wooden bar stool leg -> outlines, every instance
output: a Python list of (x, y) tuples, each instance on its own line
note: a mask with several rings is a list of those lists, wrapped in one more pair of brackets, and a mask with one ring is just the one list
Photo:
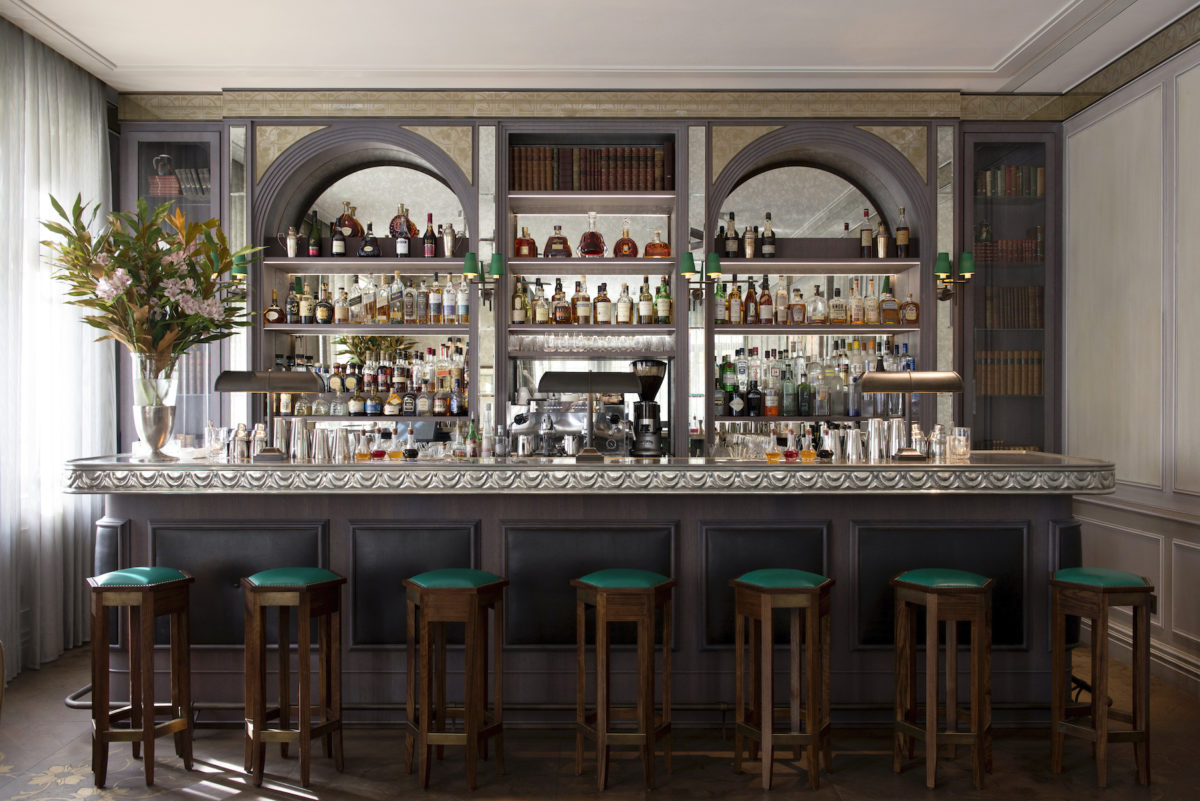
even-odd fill
[[(983, 636), (984, 626), (981, 612), (976, 614), (971, 624), (971, 728), (974, 735), (971, 746), (973, 781), (977, 789), (983, 789), (987, 755), (987, 740), (985, 724), (986, 709), (985, 688), (988, 683), (984, 656), (991, 640), (985, 641)], [(952, 621), (947, 624), (948, 628), (957, 625)]]
[(1109, 616), (1107, 603), (1101, 603), (1098, 610), (1099, 619), (1093, 621), (1092, 636), (1095, 656), (1094, 661), (1095, 666), (1092, 678), (1093, 690), (1093, 712), (1096, 731), (1095, 753), (1098, 784), (1101, 788), (1107, 787), (1108, 723), (1108, 628)]
[(1133, 666), (1133, 729), (1142, 732), (1142, 739), (1134, 741), (1135, 758), (1139, 783), (1147, 786), (1150, 782), (1149, 748), (1150, 744), (1149, 721), (1149, 648), (1150, 635), (1148, 602), (1144, 600), (1135, 605), (1133, 611), (1133, 637), (1134, 643)]
[(340, 588), (338, 588), (339, 597), (331, 613), (328, 617), (330, 650), (331, 650), (329, 666), (331, 710), (333, 718), (338, 722), (332, 737), (332, 746), (335, 769), (339, 772), (344, 772), (342, 705), (341, 621), (340, 616)]
[(152, 593), (144, 593), (140, 610), (140, 647), (142, 663), (141, 687), (143, 762), (146, 785), (151, 786), (154, 780), (155, 737), (155, 705), (153, 652), (154, 644), (154, 599)]
[(92, 683), (93, 763), (94, 783), (96, 787), (103, 787), (106, 782), (108, 755), (108, 736), (110, 723), (109, 697), (109, 623), (108, 608), (103, 605), (102, 596), (99, 592), (92, 592), (90, 602), (91, 619)]
[[(958, 691), (957, 652), (958, 648), (957, 627), (957, 621), (952, 620), (945, 623), (946, 639), (945, 665), (946, 697), (945, 705), (946, 723), (945, 728), (948, 733), (956, 733), (958, 729)], [(957, 745), (952, 742), (948, 745), (950, 758), (957, 758)], [(972, 648), (974, 649), (974, 639), (972, 639)]]
[(1065, 718), (1065, 705), (1067, 696), (1066, 683), (1066, 619), (1061, 610), (1061, 590), (1057, 587), (1052, 587), (1052, 665), (1051, 688), (1051, 771), (1056, 774), (1062, 772), (1065, 735), (1059, 730), (1059, 725)]
[[(806, 658), (805, 675), (806, 684), (805, 715), (804, 727), (809, 739), (807, 751), (809, 781), (813, 790), (819, 789), (820, 750), (822, 737), (821, 719), (822, 715), (821, 685), (823, 677), (819, 662), (821, 658), (820, 647), (820, 606), (817, 598), (813, 596), (812, 603), (807, 607), (805, 627), (806, 639), (805, 654)], [(799, 731), (797, 725), (792, 731)]]
[[(478, 704), (478, 727), (482, 732), (487, 717), (488, 697), (487, 689), (489, 664), (488, 635), (488, 606), (481, 601), (477, 601), (479, 631), (477, 635), (477, 641), (480, 652), (480, 668), (478, 672), (473, 674)], [(487, 762), (489, 754), (488, 741), (486, 737), (479, 737), (479, 754), (482, 761)]]
[[(662, 720), (664, 725), (669, 726), (671, 722), (671, 649), (673, 629), (673, 601), (668, 598), (663, 605), (663, 703)], [(668, 730), (664, 745), (664, 757), (666, 774), (671, 774), (673, 770), (672, 763), (672, 739)]]
[(433, 690), (432, 674), (433, 670), (433, 645), (430, 641), (433, 636), (433, 626), (427, 619), (423, 611), (420, 616), (420, 657), (419, 680), (420, 689), (419, 706), (419, 739), (418, 743), (419, 755), (419, 782), (423, 789), (428, 789), (432, 749), (429, 745), (428, 740), (432, 715), (431, 707)]
[[(331, 677), (330, 662), (329, 625), (330, 615), (323, 615), (318, 618), (317, 628), (318, 632), (318, 692), (319, 722), (323, 725), (331, 719), (329, 708), (330, 700), (330, 681)], [(323, 753), (325, 757), (332, 757), (332, 735), (328, 730), (321, 736)]]
[(255, 715), (256, 703), (255, 699), (257, 686), (256, 635), (254, 605), (251, 593), (243, 592), (244, 606), (244, 634), (245, 642), (243, 659), (244, 665), (244, 770), (248, 773), (253, 770), (254, 739), (253, 734), (258, 724)]
[(576, 665), (576, 748), (575, 775), (582, 775), (584, 743), (584, 736), (583, 727), (586, 721), (586, 606), (582, 600), (576, 600), (576, 628), (577, 632)]
[[(802, 679), (801, 660), (804, 640), (801, 611), (798, 607), (789, 610), (790, 626), (789, 701), (789, 728), (792, 733), (799, 733), (801, 725), (801, 706), (805, 706), (808, 733), (813, 731), (812, 718), (807, 715), (808, 704), (812, 703), (813, 696), (802, 698)], [(804, 747), (797, 743), (793, 748), (793, 758), (799, 761), (802, 757)], [(805, 652), (802, 656), (811, 662), (812, 654)]]
[(991, 677), (992, 610), (992, 598), (990, 592), (985, 597), (983, 613), (983, 629), (980, 643), (982, 668), (981, 683), (979, 690), (980, 718), (984, 739), (984, 769), (987, 774), (991, 774), (993, 770), (992, 747)]
[(183, 758), (185, 770), (193, 770), (193, 724), (191, 708), (190, 667), (190, 628), (187, 608), (172, 615), (172, 691), (175, 716), (186, 721), (186, 728), (175, 735), (177, 754)]
[[(911, 713), (912, 674), (909, 669), (909, 653), (912, 649), (912, 638), (911, 619), (908, 602), (898, 599), (894, 620), (895, 686), (895, 721), (899, 723), (909, 721)], [(893, 737), (893, 771), (898, 774), (901, 770), (903, 758), (908, 738), (897, 727)]]
[(938, 601), (936, 594), (928, 594), (926, 598), (926, 717), (925, 721), (926, 771), (926, 782), (929, 789), (935, 788), (938, 750), (937, 724), (938, 694)]
[[(290, 690), (291, 686), (290, 671), (290, 609), (285, 606), (278, 606), (278, 627), (277, 650), (278, 659), (279, 719), (279, 729), (289, 729), (291, 721), (290, 706)], [(286, 740), (280, 742), (280, 753), (283, 758), (288, 758), (289, 744)]]
[(774, 684), (774, 662), (772, 610), (770, 596), (764, 593), (760, 597), (760, 667), (761, 675), (759, 712), (762, 759), (761, 769), (763, 791), (771, 788), (773, 774)]
[(262, 731), (266, 724), (266, 646), (267, 608), (256, 602), (254, 610), (254, 630), (253, 649), (255, 653), (255, 694), (253, 712), (254, 718), (253, 733), (253, 786), (261, 786), (265, 769), (266, 743), (262, 738)]
[(820, 661), (822, 681), (820, 722), (824, 765), (826, 772), (832, 772), (831, 715), (830, 703), (831, 695), (831, 622), (827, 602), (822, 600), (822, 612), (820, 616), (821, 637), (818, 657)]
[(607, 605), (604, 593), (599, 593), (596, 602), (596, 674), (597, 696), (596, 721), (597, 741), (597, 789), (604, 790), (607, 784), (609, 749), (608, 742), (609, 710), (609, 677)]
[[(416, 656), (416, 646), (418, 633), (416, 625), (415, 605), (410, 598), (406, 603), (406, 719), (411, 727), (420, 726), (416, 718), (417, 661)], [(406, 731), (405, 752), (405, 761), (406, 773), (413, 773), (417, 739), (411, 729)]]
[(310, 783), (311, 749), (311, 597), (307, 592), (302, 594), (297, 617), (298, 628), (297, 637), (297, 671), (299, 683), (297, 717), (297, 726), (299, 734), (299, 753), (301, 785), (307, 788)]
[(745, 656), (746, 640), (745, 636), (746, 622), (746, 617), (735, 611), (734, 619), (735, 627), (735, 706), (734, 751), (734, 769), (736, 773), (742, 773), (742, 762), (744, 747), (744, 737), (741, 727), (745, 722)]
[(491, 634), (492, 638), (494, 671), (493, 680), (493, 719), (498, 728), (495, 738), (495, 749), (498, 774), (504, 775), (506, 771), (504, 755), (503, 704), (503, 651), (504, 629), (504, 606), (502, 598), (496, 602), (493, 613), (494, 627)]
[[(750, 689), (749, 696), (749, 708), (747, 716), (750, 725), (759, 728), (761, 737), (762, 719), (760, 707), (761, 703), (762, 672), (761, 661), (761, 643), (762, 621), (751, 617), (749, 628)], [(752, 761), (758, 758), (760, 740), (751, 738), (748, 743), (748, 758)]]
[[(434, 624), (434, 642), (436, 649), (433, 677), (435, 684), (436, 701), (434, 707), (434, 730), (441, 732), (447, 731), (449, 718), (446, 707), (447, 637), (447, 624), (443, 622)], [(444, 759), (445, 747), (439, 743), (436, 748), (436, 758), (439, 762)]]
[[(480, 634), (479, 609), (479, 602), (472, 602), (469, 606), (465, 631), (464, 666), (465, 675), (463, 724), (465, 737), (466, 765), (467, 782), (469, 790), (475, 790), (477, 786), (477, 761), (479, 757), (479, 727), (478, 716), (481, 710), (482, 699), (478, 695), (478, 675), (482, 665), (479, 638)], [(439, 673), (444, 677), (445, 666), (443, 662)]]
[(645, 785), (649, 789), (654, 789), (655, 726), (654, 721), (654, 643), (653, 604), (645, 616), (637, 622), (637, 659), (638, 663), (637, 716), (639, 727), (644, 735), (640, 747)]
[[(142, 660), (140, 615), (140, 607), (130, 606), (127, 609), (127, 634), (129, 642), (129, 661), (130, 665), (129, 680), (130, 729), (139, 730), (142, 726), (141, 691)], [(133, 759), (141, 759), (141, 742), (134, 738), (131, 743)]]

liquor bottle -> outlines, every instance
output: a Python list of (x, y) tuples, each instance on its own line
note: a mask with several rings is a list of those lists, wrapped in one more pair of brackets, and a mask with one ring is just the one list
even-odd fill
[(417, 406), (418, 392), (415, 378), (410, 378), (401, 396), (401, 405), (400, 414), (403, 416), (413, 416), (417, 414)]
[(415, 318), (414, 323), (420, 325), (425, 325), (429, 323), (429, 290), (423, 278), (415, 291)]
[(368, 222), (365, 236), (361, 244), (357, 255), (360, 257), (379, 257), (381, 252), (378, 241), (373, 232), (373, 224)]
[(732, 210), (729, 214), (728, 223), (725, 230), (725, 247), (724, 249), (725, 257), (731, 259), (738, 258), (740, 254), (739, 248), (740, 244), (739, 238), (736, 229), (735, 216)]
[(365, 399), (364, 407), (366, 416), (379, 416), (383, 413), (384, 398), (380, 396), (377, 384), (372, 383)]
[(874, 249), (873, 232), (869, 220), (870, 214), (868, 208), (864, 208), (863, 213), (864, 219), (862, 225), (859, 229), (860, 245), (860, 257), (865, 259), (874, 257)]
[(375, 323), (381, 325), (388, 325), (391, 321), (391, 285), (395, 280), (393, 276), (382, 276), (381, 274), (376, 294), (375, 315)]
[(276, 324), (284, 322), (284, 313), (278, 302), (278, 293), (277, 289), (272, 289), (272, 300), (270, 306), (263, 312), (264, 324)]
[(782, 451), (779, 447), (776, 427), (773, 424), (770, 428), (769, 434), (764, 453), (767, 464), (777, 464), (781, 461), (782, 455)]
[(803, 443), (799, 454), (801, 462), (815, 462), (819, 453), (816, 451), (811, 433), (806, 433), (803, 439)]
[(561, 278), (557, 278), (554, 292), (551, 299), (551, 311), (553, 323), (557, 325), (569, 325), (572, 321), (572, 306), (562, 287)]
[(639, 251), (638, 246), (630, 236), (629, 229), (630, 221), (626, 217), (623, 221), (622, 237), (614, 244), (613, 255), (616, 258), (637, 258)]
[(726, 292), (724, 282), (717, 282), (715, 286), (714, 295), (714, 325), (726, 325), (729, 321), (728, 317), (729, 313), (729, 301)]
[(780, 412), (780, 405), (779, 386), (767, 381), (763, 387), (762, 392), (763, 416), (770, 417), (778, 417)]
[(808, 304), (807, 311), (807, 323), (812, 324), (825, 325), (829, 323), (829, 312), (827, 300), (821, 295), (819, 284), (815, 288), (814, 295)]
[(750, 380), (748, 389), (746, 395), (746, 415), (750, 417), (759, 417), (763, 416), (763, 398), (762, 393), (758, 386), (758, 382), (754, 380)]
[(637, 307), (637, 325), (649, 325), (654, 323), (655, 319), (655, 308), (654, 299), (649, 290), (648, 276), (643, 276), (643, 284), (639, 296)]
[(813, 390), (808, 378), (808, 373), (802, 373), (800, 382), (797, 387), (797, 415), (802, 417), (813, 415)]
[(739, 390), (743, 392), (747, 391), (750, 375), (750, 371), (749, 366), (750, 360), (746, 353), (746, 349), (744, 347), (736, 349), (734, 362), (738, 385)]
[(596, 228), (597, 212), (588, 212), (588, 227), (581, 236), (578, 246), (578, 256), (586, 258), (600, 258), (606, 255), (607, 249), (603, 236)]
[(404, 322), (407, 325), (414, 325), (418, 323), (417, 310), (417, 292), (410, 279), (405, 286), (403, 306)]
[(789, 364), (785, 369), (780, 391), (780, 413), (784, 416), (796, 416), (798, 412), (797, 386), (794, 379), (792, 368)]
[(889, 277), (884, 277), (882, 292), (879, 302), (880, 323), (883, 325), (898, 325), (900, 322), (900, 316), (899, 303), (892, 294), (890, 290)]
[(740, 289), (735, 279), (732, 283), (728, 298), (728, 325), (739, 325), (743, 324), (743, 316), (742, 297)]
[(299, 307), (299, 319), (300, 323), (305, 325), (315, 323), (315, 304), (309, 284), (306, 280), (303, 287), (303, 292), (298, 299)]
[(334, 313), (333, 305), (330, 301), (328, 295), (328, 286), (322, 282), (319, 299), (315, 305), (315, 322), (318, 324), (332, 324)]
[(346, 239), (344, 234), (341, 229), (331, 222), (331, 256), (336, 257), (342, 257), (346, 256)]
[(644, 249), (644, 257), (649, 258), (668, 258), (672, 255), (669, 243), (662, 241), (662, 231), (656, 230), (651, 241), (647, 243)]
[(470, 321), (470, 290), (469, 285), (465, 278), (461, 278), (455, 295), (456, 299), (456, 316), (458, 325), (467, 325)]
[(880, 310), (880, 301), (875, 292), (875, 279), (872, 277), (868, 279), (868, 291), (863, 300), (864, 308), (864, 323), (868, 325), (877, 325), (881, 324)]
[(357, 417), (366, 415), (366, 398), (361, 391), (361, 387), (356, 381), (350, 397), (347, 403), (348, 415)]
[(775, 295), (775, 300), (774, 304), (775, 312), (775, 321), (777, 325), (787, 325), (790, 321), (790, 310), (788, 300), (788, 293), (784, 283), (784, 277), (779, 275), (779, 283)]
[(514, 257), (519, 258), (535, 258), (538, 254), (538, 250), (535, 241), (530, 237), (528, 227), (522, 225), (521, 234), (514, 242)]
[(423, 238), (424, 250), (424, 257), (428, 258), (432, 258), (436, 256), (437, 237), (433, 227), (433, 216), (431, 212), (427, 214), (427, 227)]
[(430, 325), (439, 325), (443, 323), (444, 317), (444, 295), (441, 287), (439, 274), (435, 271), (432, 285), (430, 288), (428, 296), (428, 312), (429, 316), (428, 321)]
[(623, 325), (634, 323), (634, 304), (629, 292), (627, 283), (622, 283), (621, 293), (616, 302), (616, 318), (615, 323)]
[(841, 289), (834, 287), (834, 296), (828, 300), (828, 322), (832, 325), (844, 325), (848, 323), (848, 307), (845, 299), (841, 297)]
[(759, 299), (756, 289), (754, 280), (749, 280), (747, 290), (743, 304), (743, 313), (744, 317), (743, 322), (746, 325), (753, 325), (759, 323), (758, 310), (758, 303)]
[(728, 391), (734, 391), (738, 389), (737, 367), (728, 354), (726, 354), (723, 359), (718, 371), (719, 386)]
[(342, 215), (340, 215), (336, 223), (338, 229), (340, 229), (344, 237), (363, 237), (363, 229), (361, 224), (355, 217), (356, 207), (352, 207), (349, 201), (343, 201), (344, 210)]
[(361, 307), (361, 322), (368, 325), (373, 324), (376, 318), (376, 309), (378, 297), (377, 292), (372, 276), (360, 274), (359, 277), (360, 282), (365, 282), (362, 288), (361, 295), (362, 300)]
[(863, 299), (859, 294), (859, 278), (854, 278), (851, 288), (851, 295), (848, 304), (848, 322), (851, 324), (860, 325), (865, 322), (865, 307)]
[(594, 300), (593, 309), (594, 320), (596, 325), (608, 325), (613, 323), (613, 304), (607, 292), (607, 288), (605, 283), (601, 283), (598, 287), (597, 293)]
[(747, 225), (743, 234), (742, 241), (742, 249), (744, 257), (751, 260), (757, 256), (757, 238), (755, 229)]
[(333, 322), (340, 325), (349, 323), (350, 319), (348, 299), (344, 288), (339, 288), (339, 293), (333, 304)]
[(762, 258), (775, 258), (776, 254), (776, 236), (772, 228), (772, 217), (770, 212), (766, 212), (763, 230), (761, 240), (761, 245), (760, 250)]
[(523, 284), (519, 276), (514, 276), (514, 285), (511, 304), (510, 322), (515, 325), (522, 325), (529, 322), (528, 315), (528, 301), (523, 292)]
[(553, 225), (554, 232), (547, 240), (542, 255), (546, 258), (568, 258), (572, 257), (572, 250), (566, 238), (562, 233), (561, 229), (561, 225)]
[(714, 239), (713, 248), (713, 252), (724, 255), (725, 251), (725, 227), (721, 225)]
[(899, 215), (895, 232), (896, 254), (897, 258), (905, 259), (910, 257), (910, 230), (905, 211), (905, 207), (901, 206), (899, 209)]
[(410, 241), (411, 229), (415, 227), (408, 215), (406, 208), (401, 203), (398, 207), (398, 214), (394, 217), (389, 225), (389, 232), (395, 242), (397, 258), (405, 258), (411, 255)]
[(395, 270), (388, 288), (387, 304), (389, 308), (389, 318), (392, 325), (401, 325), (405, 323), (404, 308), (404, 300), (405, 284), (400, 271)]
[(803, 325), (808, 323), (807, 312), (807, 308), (802, 291), (799, 289), (793, 289), (791, 301), (788, 307), (789, 320), (792, 325)]
[(775, 319), (773, 302), (768, 283), (768, 277), (764, 274), (760, 290), (760, 295), (758, 300), (759, 316), (759, 320), (761, 324), (770, 325), (774, 323)]
[(416, 414), (419, 416), (429, 416), (433, 414), (434, 393), (431, 382), (424, 382), (416, 400)]
[(914, 300), (911, 293), (908, 293), (906, 300), (900, 304), (899, 310), (901, 322), (905, 325), (915, 325), (919, 324), (920, 307), (918, 302)]
[(545, 297), (544, 290), (540, 278), (535, 280), (534, 299), (532, 304), (533, 320), (533, 324), (542, 325), (550, 324), (551, 320), (550, 306)]
[(661, 325), (668, 325), (673, 323), (673, 303), (670, 293), (670, 289), (667, 278), (664, 276), (658, 288), (655, 299), (655, 323)]
[(797, 447), (795, 428), (789, 425), (785, 448), (783, 452), (783, 459), (785, 463), (794, 463), (798, 461), (800, 457)]
[(432, 403), (432, 415), (440, 417), (450, 415), (450, 389), (444, 385), (438, 387), (435, 392)]
[(576, 292), (572, 299), (574, 323), (582, 325), (591, 325), (593, 322), (593, 307), (592, 300), (586, 289), (586, 277), (581, 281), (576, 281)]
[(317, 217), (317, 213), (315, 208), (312, 213), (312, 219), (309, 228), (307, 251), (308, 257), (320, 257), (321, 253), (321, 245), (320, 226)]
[(351, 365), (347, 364), (346, 370), (343, 380), (345, 391), (352, 394), (360, 390), (362, 386), (360, 373), (361, 365)]
[(880, 218), (877, 229), (875, 241), (876, 245), (877, 257), (881, 259), (887, 258), (889, 254), (889, 249), (890, 237), (886, 223)]

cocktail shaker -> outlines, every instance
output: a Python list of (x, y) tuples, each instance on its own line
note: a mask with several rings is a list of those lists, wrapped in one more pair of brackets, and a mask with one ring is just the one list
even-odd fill
[(273, 446), (282, 452), (285, 459), (289, 454), (289, 431), (290, 421), (285, 418), (276, 417), (273, 421), (273, 431), (272, 442)]
[(311, 455), (307, 423), (302, 419), (298, 419), (292, 427), (291, 448), (290, 454), (293, 461), (298, 462), (307, 461)]
[(867, 438), (867, 455), (870, 463), (883, 463), (888, 457), (888, 440), (887, 421), (879, 418), (873, 418), (868, 421)]
[(313, 431), (312, 440), (312, 461), (315, 463), (327, 463), (331, 461), (331, 452), (329, 438), (329, 430), (318, 428)]
[(344, 428), (336, 428), (333, 433), (331, 460), (335, 463), (344, 463), (353, 461), (353, 449), (350, 440), (349, 432)]

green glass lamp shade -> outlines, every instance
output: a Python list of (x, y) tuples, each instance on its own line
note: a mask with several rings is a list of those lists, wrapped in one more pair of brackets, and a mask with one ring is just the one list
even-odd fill
[(722, 275), (721, 263), (719, 255), (715, 252), (711, 252), (707, 254), (705, 272), (706, 277), (718, 277)]
[(465, 278), (473, 280), (479, 277), (478, 259), (476, 252), (466, 252), (464, 259), (462, 274)]
[(964, 252), (960, 255), (959, 266), (959, 278), (966, 279), (972, 278), (975, 272), (973, 253), (969, 252)]
[(938, 252), (934, 268), (935, 277), (942, 280), (949, 279), (951, 272), (951, 266), (948, 252)]
[(684, 252), (681, 257), (681, 263), (680, 274), (685, 278), (689, 279), (693, 277), (697, 274), (694, 258), (692, 252)]
[(488, 276), (494, 278), (498, 278), (504, 276), (504, 258), (502, 254), (494, 253), (491, 257), (490, 266)]

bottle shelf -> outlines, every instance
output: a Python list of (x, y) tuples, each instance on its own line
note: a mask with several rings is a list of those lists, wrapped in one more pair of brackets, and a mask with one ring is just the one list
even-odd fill
[(408, 416), (391, 416), (379, 415), (367, 416), (335, 415), (274, 415), (278, 418), (296, 420), (300, 419), (305, 420), (332, 422), (372, 422), (376, 421), (397, 422), (449, 422), (470, 420), (470, 416), (436, 416), (430, 415)]
[(714, 415), (713, 419), (714, 423), (747, 422), (763, 422), (768, 423), (781, 422), (785, 423), (804, 422), (859, 422), (874, 419), (890, 419), (890, 417), (882, 417), (835, 415), (818, 416), (814, 415), (796, 416), (724, 416)]
[(920, 259), (786, 259), (762, 258), (746, 259), (721, 257), (722, 275), (713, 279), (717, 281), (732, 279), (733, 274), (751, 277), (759, 274), (812, 275), (889, 275), (921, 267)]
[(644, 349), (631, 349), (609, 350), (590, 348), (577, 352), (555, 351), (534, 351), (522, 350), (509, 352), (508, 357), (513, 359), (557, 361), (580, 360), (587, 361), (606, 360), (619, 361), (643, 359), (672, 359), (676, 357), (673, 350), (669, 352), (649, 352)]
[(595, 335), (628, 335), (673, 334), (676, 329), (673, 324), (663, 325), (619, 325), (615, 324), (595, 325), (536, 325), (522, 324), (508, 326), (509, 333), (532, 334), (542, 334), (587, 333)]
[(665, 258), (615, 258), (611, 257), (595, 258), (576, 257), (568, 258), (513, 258), (508, 260), (508, 269), (510, 273), (524, 276), (621, 275), (659, 275), (674, 272), (677, 261), (674, 256)]
[(470, 325), (421, 325), (345, 324), (265, 324), (262, 329), (267, 333), (279, 333), (317, 335), (327, 334), (336, 335), (353, 334), (376, 335), (428, 335), (433, 336), (455, 334), (467, 335), (470, 331)]
[(713, 327), (715, 336), (728, 335), (736, 336), (763, 335), (881, 335), (920, 332), (920, 325), (882, 325), (878, 326), (856, 325), (717, 325)]
[(508, 193), (509, 211), (515, 214), (536, 215), (585, 215), (590, 212), (612, 215), (649, 215), (664, 216), (674, 213), (676, 204), (676, 191), (648, 192), (539, 192), (523, 191)]
[(321, 257), (265, 258), (262, 263), (265, 268), (299, 275), (310, 274), (393, 274), (398, 270), (404, 275), (431, 275), (436, 272), (448, 275), (461, 275), (463, 258), (419, 257), (399, 258), (346, 256), (348, 257)]

